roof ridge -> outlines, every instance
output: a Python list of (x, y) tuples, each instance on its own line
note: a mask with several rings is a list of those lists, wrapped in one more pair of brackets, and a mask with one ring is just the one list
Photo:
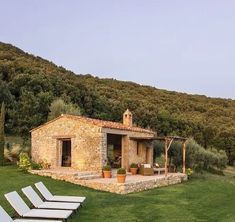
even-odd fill
[(67, 118), (81, 120), (86, 121), (92, 124), (105, 128), (110, 128), (124, 130), (140, 132), (147, 133), (155, 133), (154, 131), (146, 129), (136, 126), (127, 126), (120, 122), (111, 121), (98, 119), (88, 117), (84, 116), (67, 114), (61, 114), (60, 116), (39, 126), (35, 128), (30, 131), (31, 132), (38, 129), (55, 121), (61, 118)]

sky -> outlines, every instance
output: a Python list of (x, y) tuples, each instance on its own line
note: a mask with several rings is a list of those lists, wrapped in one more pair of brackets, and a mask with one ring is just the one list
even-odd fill
[(12, 44), (32, 54), (40, 56), (79, 74), (90, 74), (103, 78), (111, 78), (136, 82), (141, 84), (154, 86), (158, 88), (194, 94), (202, 94), (212, 97), (235, 98), (235, 0), (197, 0), (193, 1), (185, 0), (49, 0), (0, 0), (0, 41)]

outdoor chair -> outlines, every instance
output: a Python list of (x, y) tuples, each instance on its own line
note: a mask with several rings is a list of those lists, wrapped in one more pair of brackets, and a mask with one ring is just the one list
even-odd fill
[(141, 175), (148, 176), (154, 175), (154, 171), (150, 164), (141, 164), (140, 169), (140, 171), (139, 171)]
[(55, 220), (42, 220), (26, 219), (15, 219), (14, 221), (0, 205), (0, 221), (3, 222), (61, 222), (63, 221)]
[(61, 202), (70, 202), (81, 203), (81, 204), (85, 201), (86, 197), (72, 196), (62, 196), (52, 195), (50, 191), (47, 188), (42, 182), (39, 182), (35, 184), (36, 187), (45, 199), (46, 201)]
[(159, 176), (161, 173), (165, 173), (165, 168), (159, 168), (161, 167), (157, 168), (153, 168), (154, 172), (155, 173), (156, 172)]
[(23, 192), (33, 205), (36, 208), (43, 209), (47, 209), (72, 210), (76, 211), (80, 206), (80, 203), (76, 203), (62, 202), (46, 202), (48, 201), (43, 202), (43, 201), (39, 195), (35, 192), (31, 186), (29, 186), (22, 189)]
[(159, 176), (162, 172), (165, 173), (165, 167), (159, 167), (161, 166), (157, 163), (155, 163), (153, 167), (154, 173), (157, 173)]
[(67, 210), (56, 210), (36, 209), (30, 209), (16, 191), (14, 191), (12, 192), (4, 195), (10, 204), (15, 210), (18, 214), (20, 216), (24, 218), (35, 218), (56, 219), (60, 219), (67, 221), (67, 219), (71, 216), (72, 212), (73, 211)]

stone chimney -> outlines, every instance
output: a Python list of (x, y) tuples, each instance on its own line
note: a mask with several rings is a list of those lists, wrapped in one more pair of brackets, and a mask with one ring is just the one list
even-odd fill
[(129, 110), (128, 108), (124, 113), (123, 116), (123, 124), (129, 127), (132, 127), (133, 123), (132, 116), (132, 114)]

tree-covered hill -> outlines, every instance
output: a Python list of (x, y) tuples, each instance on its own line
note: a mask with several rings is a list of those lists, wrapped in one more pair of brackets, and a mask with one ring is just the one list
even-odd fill
[(7, 109), (6, 122), (6, 133), (28, 136), (30, 129), (39, 125), (47, 121), (50, 103), (57, 98), (61, 98), (68, 103), (73, 103), (77, 105), (81, 108), (83, 114), (90, 117), (117, 121), (121, 120), (123, 111), (128, 108), (134, 113), (134, 120), (137, 125), (144, 127), (149, 127), (155, 130), (160, 134), (175, 134), (183, 136), (192, 136), (201, 144), (206, 147), (213, 146), (217, 148), (225, 149), (229, 157), (231, 164), (235, 158), (235, 101), (227, 99), (209, 98), (205, 96), (191, 95), (163, 90), (148, 86), (144, 86), (130, 82), (119, 81), (112, 79), (102, 79), (88, 75), (77, 75), (44, 59), (29, 54), (9, 44), (0, 43), (0, 102), (4, 101)]

